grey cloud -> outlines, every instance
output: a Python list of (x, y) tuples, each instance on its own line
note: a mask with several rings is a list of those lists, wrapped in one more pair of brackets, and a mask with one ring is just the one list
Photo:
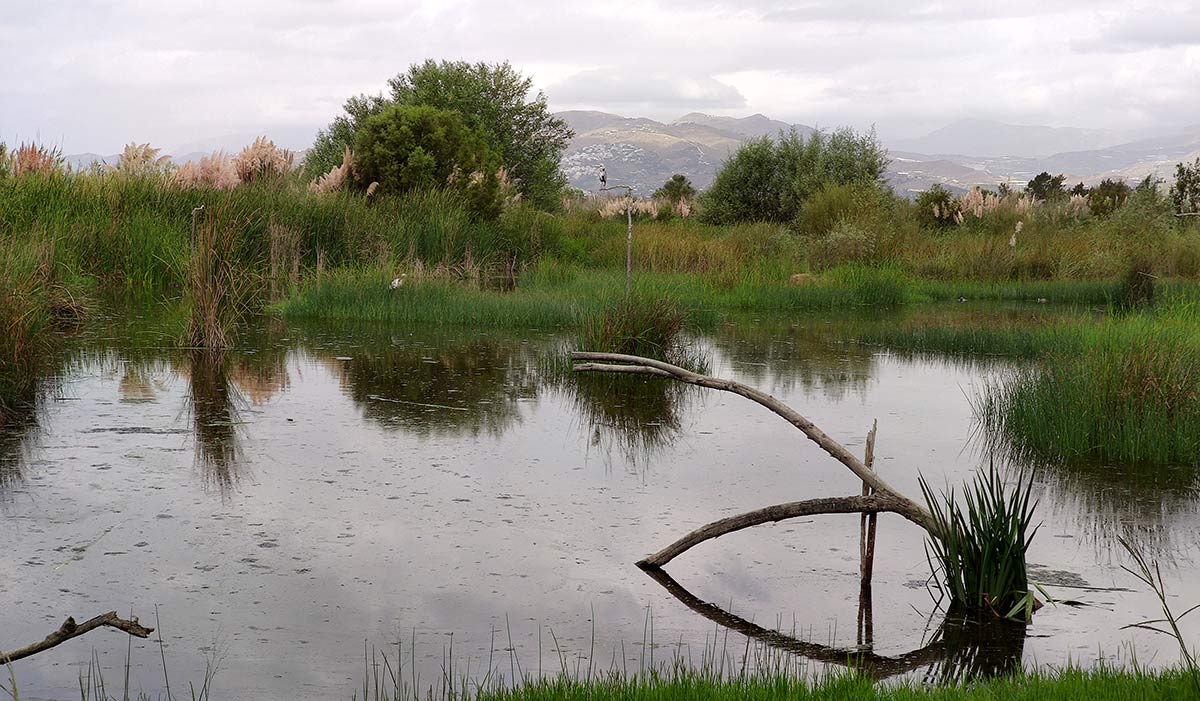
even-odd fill
[(112, 152), (131, 139), (169, 145), (230, 133), (315, 129), (330, 121), (348, 95), (383, 91), (389, 77), (423, 58), (509, 61), (534, 76), (555, 109), (583, 106), (663, 119), (694, 110), (741, 115), (758, 112), (789, 121), (827, 125), (878, 123), (881, 132), (940, 125), (968, 115), (1029, 123), (1125, 128), (1194, 122), (1200, 97), (1195, 91), (1200, 14), (1188, 4), (1162, 8), (1116, 0), (1012, 0), (982, 4), (939, 0), (838, 2), (834, 0), (648, 0), (628, 9), (596, 3), (537, 0), (504, 4), (478, 0), (256, 0), (82, 0), (72, 3), (0, 0), (0, 85), (0, 140), (39, 138), (62, 140), (66, 149)]
[(559, 102), (578, 105), (638, 105), (655, 104), (672, 107), (703, 109), (724, 109), (745, 107), (746, 98), (734, 87), (708, 76), (690, 76), (660, 73), (644, 73), (634, 69), (611, 70), (594, 69), (577, 73), (547, 89)]

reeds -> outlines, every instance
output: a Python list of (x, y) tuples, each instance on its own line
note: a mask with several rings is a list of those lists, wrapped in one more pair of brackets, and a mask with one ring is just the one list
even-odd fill
[(245, 225), (241, 217), (221, 209), (207, 211), (197, 231), (189, 265), (187, 281), (187, 296), (192, 310), (185, 340), (186, 346), (214, 351), (222, 351), (232, 346), (234, 329), (248, 311), (253, 273), (239, 268), (238, 248)]
[(1197, 314), (1190, 304), (1181, 304), (1161, 311), (1107, 319), (1102, 323), (1079, 326), (1073, 343), (1055, 349), (1038, 366), (1014, 372), (987, 385), (975, 401), (975, 411), (992, 446), (1021, 461), (1034, 463), (1115, 462), (1127, 464), (1200, 464), (1200, 335), (1195, 331)]
[(934, 585), (949, 602), (950, 611), (992, 618), (1029, 620), (1039, 603), (1030, 589), (1026, 569), (1026, 552), (1037, 530), (1031, 524), (1035, 503), (1030, 500), (1032, 479), (1023, 480), (1010, 490), (1006, 488), (997, 470), (993, 466), (962, 491), (965, 507), (958, 503), (954, 490), (937, 495), (922, 478), (920, 486), (933, 520), (933, 531), (938, 536), (931, 539), (928, 546), (940, 577), (935, 574)]
[(687, 312), (675, 301), (665, 297), (651, 298), (634, 297), (621, 299), (600, 312), (592, 315), (584, 321), (579, 341), (580, 349), (595, 352), (606, 352), (654, 358), (678, 365), (695, 359), (684, 343), (684, 333), (687, 321)]

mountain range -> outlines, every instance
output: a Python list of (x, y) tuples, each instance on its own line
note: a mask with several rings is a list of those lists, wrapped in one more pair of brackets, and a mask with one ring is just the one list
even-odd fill
[[(1041, 171), (1066, 174), (1068, 182), (1093, 184), (1106, 177), (1136, 182), (1149, 175), (1171, 180), (1176, 163), (1200, 158), (1200, 125), (1164, 132), (1149, 138), (1134, 138), (1114, 131), (1010, 124), (990, 120), (968, 119), (956, 121), (920, 137), (886, 141), (891, 160), (885, 178), (898, 193), (911, 196), (938, 184), (960, 193), (976, 185), (992, 187), (1004, 181), (1019, 187)], [(745, 141), (795, 129), (802, 137), (814, 133), (813, 126), (783, 122), (758, 114), (740, 118), (691, 113), (669, 122), (591, 111), (567, 111), (557, 113), (576, 133), (563, 155), (561, 167), (571, 185), (587, 192), (597, 191), (599, 167), (605, 166), (609, 184), (631, 185), (638, 195), (649, 195), (675, 173), (685, 174), (697, 188), (709, 187), (722, 163)], [(184, 144), (172, 150), (175, 163), (186, 163), (218, 148), (234, 154), (253, 139), (254, 135), (232, 135)], [(116, 164), (117, 156), (86, 153), (66, 156), (67, 163), (82, 169), (94, 162)], [(305, 143), (302, 135), (287, 133), (288, 143)]]

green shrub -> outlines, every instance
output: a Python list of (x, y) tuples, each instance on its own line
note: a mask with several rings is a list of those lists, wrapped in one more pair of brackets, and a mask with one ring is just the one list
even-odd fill
[(670, 299), (633, 297), (623, 299), (601, 312), (588, 317), (583, 324), (579, 344), (582, 350), (623, 354), (654, 358), (675, 364), (686, 362), (687, 356), (682, 341), (687, 315), (683, 308)]
[(488, 148), (480, 135), (467, 127), (461, 116), (456, 113), (429, 107), (413, 107), (393, 106), (367, 119), (355, 139), (356, 172), (361, 186), (377, 181), (382, 192), (397, 193), (451, 187), (463, 192), (474, 210), (489, 217), (498, 216), (501, 206), (497, 173), (501, 165), (498, 155)]
[(1176, 178), (1169, 193), (1177, 213), (1193, 213), (1200, 212), (1200, 157), (1191, 164), (1179, 163), (1176, 168)]
[(859, 134), (848, 127), (831, 133), (817, 132), (806, 138), (793, 131), (776, 139), (765, 137), (745, 143), (723, 164), (712, 185), (703, 198), (702, 216), (709, 222), (722, 224), (762, 221), (790, 224), (795, 220), (806, 200), (827, 184), (874, 183), (880, 180), (888, 162), (886, 150), (879, 144), (874, 132)]
[(937, 228), (953, 226), (960, 223), (961, 215), (957, 198), (948, 190), (940, 184), (934, 184), (931, 188), (919, 195), (916, 201), (919, 217), (923, 224), (931, 228)]
[(856, 186), (851, 184), (831, 184), (825, 185), (805, 201), (792, 225), (793, 229), (799, 233), (816, 238), (823, 236), (831, 231), (838, 222), (854, 213), (858, 202), (856, 195)]
[(697, 191), (688, 178), (681, 174), (675, 174), (658, 189), (653, 194), (653, 198), (666, 200), (672, 205), (695, 198)]
[(836, 224), (828, 234), (812, 242), (809, 247), (809, 263), (813, 269), (819, 271), (851, 263), (868, 263), (873, 261), (875, 256), (875, 240), (873, 235), (855, 224), (843, 221)]
[(1026, 564), (1026, 551), (1038, 527), (1030, 529), (1034, 504), (1030, 499), (1032, 479), (1024, 480), (1011, 491), (1006, 490), (998, 472), (993, 465), (987, 473), (978, 475), (974, 483), (964, 490), (965, 509), (959, 505), (953, 491), (936, 496), (923, 478), (920, 485), (933, 521), (933, 529), (937, 536), (930, 539), (930, 547), (943, 573), (943, 593), (949, 597), (951, 612), (962, 612), (986, 618), (1008, 618), (1028, 621), (1038, 604), (1029, 589)]
[(1126, 202), (1133, 191), (1125, 182), (1106, 178), (1099, 184), (1087, 193), (1089, 211), (1095, 216), (1108, 217)]
[(326, 129), (320, 131), (305, 161), (305, 172), (311, 180), (341, 163), (344, 149), (354, 144), (369, 118), (395, 106), (436, 108), (458, 114), (469, 129), (479, 134), (487, 148), (497, 154), (514, 180), (523, 200), (543, 210), (557, 210), (566, 181), (559, 168), (561, 155), (573, 134), (565, 122), (550, 112), (544, 95), (539, 92), (531, 99), (532, 79), (522, 75), (507, 62), (492, 64), (426, 60), (389, 79), (389, 95), (351, 97), (344, 105), (344, 114), (337, 116)]

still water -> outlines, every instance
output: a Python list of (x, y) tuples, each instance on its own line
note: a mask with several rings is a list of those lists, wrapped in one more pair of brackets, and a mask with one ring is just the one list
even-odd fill
[[(137, 317), (114, 319), (76, 342), (43, 409), (0, 437), (0, 649), (39, 641), (71, 614), (79, 621), (112, 609), (154, 626), (156, 606), (169, 676), (176, 692), (217, 665), (214, 698), (348, 698), (363, 677), (364, 645), (402, 645), (406, 673), (425, 686), (439, 683), (452, 651), (454, 674), (482, 677), (488, 670), (556, 673), (562, 664), (633, 670), (682, 656), (697, 660), (712, 646), (739, 660), (748, 636), (798, 659), (838, 663), (858, 642), (858, 516), (823, 516), (749, 529), (703, 544), (668, 565), (669, 578), (647, 576), (632, 563), (706, 522), (769, 504), (860, 491), (851, 474), (776, 416), (740, 397), (644, 380), (568, 377), (558, 368), (565, 340), (553, 333), (297, 325), (264, 320), (245, 347), (217, 362), (172, 349), (170, 334)], [(1123, 535), (1160, 562), (1177, 613), (1200, 601), (1200, 492), (1194, 471), (1098, 467), (1040, 470), (1035, 487), (1041, 528), (1031, 549), (1031, 576), (1064, 603), (1045, 607), (1028, 628), (984, 637), (944, 626), (926, 585), (929, 573), (921, 531), (893, 514), (881, 515), (874, 581), (870, 672), (925, 677), (1004, 669), (1130, 660), (1165, 666), (1178, 660), (1174, 641), (1121, 627), (1159, 615), (1154, 597), (1120, 567), (1129, 560), (1116, 539)], [(842, 341), (844, 325), (895, 322), (821, 317), (796, 320), (744, 320), (694, 340), (711, 360), (711, 372), (767, 390), (795, 407), (853, 450), (861, 451), (872, 420), (879, 420), (876, 469), (897, 488), (916, 497), (919, 473), (936, 486), (962, 484), (989, 461), (974, 435), (971, 401), (983, 383), (1016, 367), (1002, 360), (902, 356)], [(124, 676), (128, 637), (103, 628), (12, 666), (23, 698), (78, 698), (77, 677), (95, 655), (113, 693)], [(132, 686), (156, 697), (165, 685), (157, 636), (132, 645)]]

